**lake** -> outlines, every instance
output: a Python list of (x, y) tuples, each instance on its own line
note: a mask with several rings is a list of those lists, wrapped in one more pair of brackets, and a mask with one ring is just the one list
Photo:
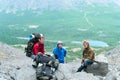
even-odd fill
[[(90, 40), (90, 42), (89, 40), (90, 46), (97, 47), (109, 47), (109, 46), (106, 42), (94, 40)], [(70, 43), (74, 44), (78, 44), (82, 45), (84, 43), (81, 41), (73, 41)]]
[[(90, 40), (90, 42), (89, 40), (90, 46), (97, 47), (109, 47), (109, 46), (106, 42), (94, 40)], [(74, 41), (70, 42), (73, 44), (77, 44), (80, 45), (78, 44), (82, 45), (84, 43), (81, 41)], [(29, 37), (17, 37), (15, 38), (20, 39), (29, 40)], [(53, 41), (56, 42), (58, 41)], [(48, 39), (47, 41), (49, 41)], [(52, 41), (51, 40), (51, 42), (52, 42)]]

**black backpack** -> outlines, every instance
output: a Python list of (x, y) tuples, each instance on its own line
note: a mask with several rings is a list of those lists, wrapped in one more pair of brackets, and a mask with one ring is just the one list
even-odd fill
[(35, 57), (34, 61), (35, 61), (37, 65), (37, 67), (39, 63), (43, 64), (46, 63), (46, 65), (52, 67), (53, 69), (54, 67), (56, 71), (57, 70), (59, 65), (59, 62), (57, 58), (56, 60), (54, 56), (52, 56), (45, 54), (44, 55), (41, 53), (37, 53), (39, 54)]
[(57, 80), (57, 77), (53, 74), (55, 74), (55, 72), (54, 68), (51, 67), (44, 63), (43, 65), (37, 67), (36, 72), (36, 79), (39, 80)]
[[(37, 67), (36, 72), (36, 76), (37, 80), (52, 80), (50, 79), (54, 80), (57, 80), (56, 76), (54, 74), (58, 68), (59, 64), (59, 61), (52, 56), (48, 55), (42, 55), (42, 53), (39, 53), (36, 57), (34, 61), (36, 61)], [(43, 66), (39, 66), (39, 63), (43, 64), (41, 65)]]
[(33, 33), (30, 35), (34, 37), (28, 41), (27, 46), (26, 48), (25, 46), (25, 50), (26, 56), (30, 57), (32, 54), (32, 52), (34, 44), (38, 42), (38, 39), (40, 39), (40, 34), (38, 33)]

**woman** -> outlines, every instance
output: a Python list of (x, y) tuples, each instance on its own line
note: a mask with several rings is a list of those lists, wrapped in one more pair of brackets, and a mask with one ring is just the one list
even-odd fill
[(44, 39), (45, 41), (43, 34), (40, 34), (40, 39), (38, 39), (38, 42), (34, 44), (33, 49), (33, 54), (31, 56), (32, 59), (35, 59), (36, 55), (38, 55), (38, 54), (40, 51), (43, 55), (45, 53), (44, 46)]
[(95, 57), (94, 51), (90, 48), (89, 43), (88, 41), (84, 41), (83, 44), (84, 48), (83, 52), (82, 56), (83, 55), (81, 64), (82, 64), (77, 71), (77, 72), (81, 72), (82, 70), (87, 68), (87, 66), (92, 64), (94, 60), (94, 55)]

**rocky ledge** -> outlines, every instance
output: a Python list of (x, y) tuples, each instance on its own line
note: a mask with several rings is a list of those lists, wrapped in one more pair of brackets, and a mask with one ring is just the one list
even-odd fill
[[(63, 64), (60, 64), (58, 71), (56, 73), (57, 78), (58, 76), (58, 80), (120, 80), (120, 56), (119, 58), (120, 52), (120, 46), (118, 46), (114, 48), (114, 49), (104, 53), (97, 56), (96, 57), (96, 61), (98, 61), (98, 63), (96, 62), (92, 65), (88, 67), (86, 71), (78, 72), (76, 72), (78, 68), (79, 68), (81, 64), (80, 65), (81, 60), (75, 60), (75, 61)], [(35, 70), (31, 65), (33, 60), (27, 57), (26, 58), (24, 51), (17, 49), (7, 45), (7, 44), (0, 43), (0, 80), (36, 80), (35, 76)]]

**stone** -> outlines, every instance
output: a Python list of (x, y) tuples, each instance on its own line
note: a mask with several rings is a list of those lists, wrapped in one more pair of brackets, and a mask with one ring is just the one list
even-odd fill
[(56, 75), (58, 79), (59, 80), (101, 80), (99, 78), (95, 76), (91, 73), (81, 72), (76, 72), (79, 66), (80, 66), (79, 62), (82, 60), (78, 60), (70, 63), (63, 64), (60, 64), (58, 71), (57, 70)]
[(93, 73), (94, 75), (105, 76), (107, 76), (105, 75), (109, 72), (108, 67), (108, 63), (100, 62), (96, 62), (98, 63), (94, 62), (93, 64), (88, 66), (86, 70), (87, 73)]
[[(87, 72), (84, 71), (80, 72), (76, 72), (77, 70), (81, 65), (81, 59), (73, 61), (74, 62), (69, 62), (64, 64), (60, 64), (59, 68), (58, 69), (55, 74), (57, 76), (58, 80), (120, 80), (120, 57), (119, 59), (120, 51), (120, 46), (119, 46), (112, 50), (111, 50), (106, 54), (107, 53), (101, 54), (96, 56), (95, 62), (87, 68)], [(16, 49), (5, 44), (1, 43), (0, 44), (0, 52), (7, 57), (3, 58), (0, 58), (0, 80), (36, 80), (36, 71), (32, 66), (33, 61), (32, 59), (25, 56), (24, 52), (18, 49)], [(104, 55), (105, 54), (107, 55)], [(16, 56), (13, 56), (14, 55)]]
[(116, 73), (115, 71), (112, 71), (107, 74), (105, 79), (103, 80), (117, 80)]

